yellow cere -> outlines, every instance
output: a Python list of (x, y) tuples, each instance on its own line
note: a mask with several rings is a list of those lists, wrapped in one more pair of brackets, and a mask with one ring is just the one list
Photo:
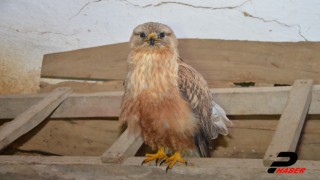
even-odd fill
[(152, 34), (149, 34), (148, 38), (152, 38), (150, 37), (156, 38), (157, 37), (155, 33), (150, 33)]

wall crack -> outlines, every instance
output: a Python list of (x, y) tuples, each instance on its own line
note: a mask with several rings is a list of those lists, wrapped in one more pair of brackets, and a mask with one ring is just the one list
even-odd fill
[(82, 11), (92, 3), (94, 3), (102, 1), (103, 0), (93, 0), (95, 1), (91, 1), (84, 4), (78, 11), (78, 12), (69, 18), (69, 21), (80, 14)]
[(290, 24), (292, 25), (284, 23), (277, 20), (267, 20), (263, 18), (255, 16), (252, 15), (246, 12), (242, 12), (245, 17), (247, 17), (257, 19), (262, 21), (268, 23), (272, 22), (282, 26), (292, 28), (296, 28), (298, 29), (298, 33), (300, 37), (304, 39), (304, 41), (308, 41), (308, 39), (302, 34), (301, 30), (301, 26), (298, 24)]
[(163, 5), (172, 4), (176, 4), (190, 7), (200, 9), (218, 10), (225, 9), (235, 9), (240, 7), (251, 1), (252, 0), (248, 0), (243, 2), (238, 5), (232, 6), (218, 7), (202, 6), (198, 6), (186, 3), (181, 2), (169, 1), (164, 1), (157, 4), (148, 4), (143, 6), (136, 4), (133, 3), (128, 0), (121, 0), (119, 1), (125, 2), (136, 7), (144, 8), (153, 7), (158, 7)]

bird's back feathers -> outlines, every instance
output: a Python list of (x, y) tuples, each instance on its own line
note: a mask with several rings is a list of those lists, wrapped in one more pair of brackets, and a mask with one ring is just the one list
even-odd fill
[(227, 135), (228, 131), (226, 124), (232, 124), (227, 117), (225, 112), (218, 104), (213, 101), (212, 95), (204, 78), (193, 68), (181, 60), (178, 60), (179, 67), (178, 76), (179, 74), (178, 85), (181, 94), (187, 102), (189, 102), (191, 106), (193, 112), (198, 121), (199, 131), (194, 135), (196, 145), (201, 156), (205, 157), (209, 156), (209, 151), (212, 147), (212, 139), (216, 139), (218, 136), (218, 134)]

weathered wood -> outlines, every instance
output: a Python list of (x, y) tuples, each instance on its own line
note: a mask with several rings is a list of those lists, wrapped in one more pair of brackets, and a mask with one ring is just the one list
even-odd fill
[[(41, 152), (69, 156), (101, 156), (117, 139), (121, 134), (120, 125), (118, 121), (112, 120), (92, 119), (64, 120), (51, 120), (47, 122), (42, 126), (38, 126), (32, 130), (32, 132), (25, 135), (9, 145), (5, 152), (16, 155), (37, 155), (43, 153)], [(232, 117), (233, 124), (229, 129), (229, 136), (221, 136), (214, 141), (214, 149), (211, 153), (211, 157), (218, 158), (240, 158), (263, 159), (265, 153), (271, 140), (280, 118), (276, 116), (268, 117), (263, 117), (260, 119), (252, 119), (254, 118), (245, 119), (241, 116)], [(320, 160), (320, 146), (319, 142), (320, 132), (320, 118), (316, 119), (309, 117), (306, 122), (302, 131), (297, 149), (299, 160)], [(143, 156), (147, 153), (152, 153), (150, 149), (143, 146), (136, 155)]]
[(89, 164), (93, 165), (94, 164), (102, 164), (101, 160), (99, 156), (22, 156), (4, 155), (0, 155), (0, 164), (65, 164), (70, 165), (81, 164), (85, 164), (89, 165)]
[(281, 116), (275, 133), (269, 146), (264, 158), (264, 164), (268, 166), (274, 161), (278, 159), (277, 157), (278, 153), (283, 151), (286, 152), (291, 151), (295, 151), (306, 116), (311, 102), (311, 94), (312, 90), (313, 80), (297, 80), (294, 84), (290, 94), (283, 112)]
[(33, 105), (21, 114), (17, 116), (14, 120), (6, 123), (0, 127), (0, 150), (5, 147), (24, 134), (28, 132), (41, 123), (45, 118), (49, 116), (52, 111), (64, 100), (65, 100), (72, 90), (69, 88), (58, 88), (49, 94), (45, 97), (39, 102)]
[(33, 129), (32, 132), (26, 134), (22, 137), (10, 144), (4, 152), (2, 153), (18, 155), (28, 155), (51, 154), (70, 156), (101, 156), (117, 139), (121, 135), (120, 124), (117, 120), (93, 119), (82, 119), (77, 120), (75, 119), (70, 120), (70, 119), (65, 120), (61, 119), (47, 121), (46, 123)]
[[(296, 79), (307, 78), (314, 79), (316, 84), (320, 82), (320, 78), (318, 69), (320, 69), (320, 43), (314, 42), (301, 42), (297, 43), (277, 42), (261, 42), (239, 41), (212, 40), (198, 39), (180, 39), (178, 48), (181, 56), (185, 62), (191, 65), (203, 75), (210, 85), (220, 82), (246, 82), (250, 81), (258, 83), (285, 84), (292, 84)], [(129, 47), (128, 43), (117, 44), (90, 48), (60, 53), (48, 54), (44, 56), (41, 75), (45, 77), (79, 79), (124, 79), (127, 72), (127, 66), (126, 61), (129, 51)]]
[[(229, 136), (221, 136), (214, 141), (214, 147), (211, 153), (211, 157), (218, 158), (246, 158), (263, 159), (266, 152), (274, 134), (279, 120), (275, 117), (271, 117), (275, 119), (242, 119), (238, 120), (232, 118), (233, 126), (229, 127)], [(320, 132), (320, 123), (319, 119), (315, 120), (308, 119), (305, 123), (304, 127), (301, 133), (300, 139), (297, 147), (298, 159), (301, 160), (320, 160), (320, 146), (319, 142)], [(143, 155), (148, 151), (140, 154)]]
[[(212, 91), (215, 101), (221, 105), (226, 111), (228, 115), (270, 115), (281, 114), (285, 106), (291, 87), (261, 87), (253, 88), (255, 87), (247, 88), (222, 88), (212, 89)], [(51, 118), (74, 118), (105, 117), (117, 117), (119, 114), (120, 106), (123, 92), (105, 92), (101, 93), (81, 94), (72, 94), (55, 110), (51, 116)], [(48, 94), (36, 94), (34, 95), (0, 95), (0, 119), (11, 119), (16, 117), (31, 105), (39, 101)], [(315, 85), (313, 88), (311, 105), (308, 114), (320, 114), (320, 85)]]
[(143, 140), (140, 134), (129, 134), (128, 130), (125, 130), (124, 132), (101, 157), (102, 162), (109, 163), (113, 163), (115, 162), (120, 163), (124, 161), (127, 157), (134, 156), (143, 143)]
[(119, 44), (109, 45), (92, 48), (83, 49), (61, 53), (57, 53), (49, 54), (44, 55), (42, 67), (41, 72), (41, 76), (44, 77), (79, 79), (100, 80), (117, 80), (124, 79), (126, 72), (126, 58), (129, 53), (129, 43), (121, 43)]
[[(75, 118), (98, 117), (115, 117), (119, 115), (119, 108), (121, 103), (122, 97), (123, 92), (105, 92), (103, 93), (77, 94), (73, 94), (68, 97), (53, 113), (50, 117), (53, 118)], [(14, 118), (21, 113), (27, 108), (33, 104), (39, 101), (48, 94), (45, 93), (44, 94), (22, 95), (0, 95), (0, 119), (10, 119)]]
[[(172, 169), (165, 174), (165, 166), (158, 166), (145, 164), (144, 167), (140, 165), (144, 157), (130, 157), (123, 164), (103, 163), (97, 161), (95, 157), (77, 157), (77, 161), (72, 157), (78, 163), (69, 163), (70, 157), (36, 157), (32, 160), (26, 160), (26, 157), (0, 157), (0, 175), (1, 179), (24, 179), (28, 178), (37, 179), (186, 179), (212, 179), (213, 176), (216, 179), (302, 179), (317, 179), (320, 172), (319, 167), (320, 161), (309, 161), (299, 160), (293, 167), (304, 167), (307, 169), (304, 174), (296, 174), (292, 175), (282, 174), (268, 174), (267, 171), (268, 168), (263, 166), (261, 159), (250, 159), (202, 158), (187, 159), (188, 167), (178, 164)], [(10, 158), (14, 159), (10, 162)]]

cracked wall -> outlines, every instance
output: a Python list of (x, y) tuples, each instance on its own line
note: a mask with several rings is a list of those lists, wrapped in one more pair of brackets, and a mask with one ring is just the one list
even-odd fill
[(35, 92), (38, 88), (40, 69), (43, 54), (116, 43), (128, 41), (132, 30), (137, 24), (149, 21), (157, 21), (170, 25), (175, 32), (178, 38), (194, 38), (262, 41), (320, 41), (320, 0), (272, 0), (268, 1), (258, 0), (206, 1), (187, 0), (165, 1), (157, 0), (153, 1), (143, 0), (77, 0), (64, 1), (60, 0), (54, 1), (45, 0), (41, 1), (30, 0), (28, 1), (0, 1), (0, 93), (20, 93)]

